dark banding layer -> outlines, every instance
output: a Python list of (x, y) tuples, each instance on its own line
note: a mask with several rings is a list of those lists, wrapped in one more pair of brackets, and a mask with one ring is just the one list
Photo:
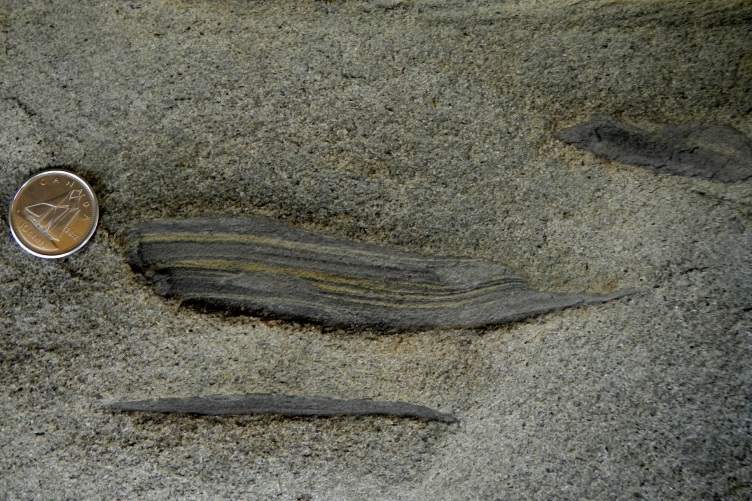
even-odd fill
[(376, 401), (364, 399), (343, 400), (320, 397), (309, 397), (263, 394), (245, 394), (241, 395), (218, 395), (199, 397), (175, 398), (162, 398), (149, 400), (116, 402), (107, 406), (120, 411), (131, 411), (212, 415), (274, 414), (285, 416), (316, 416), (320, 417), (343, 416), (378, 415), (415, 418), (450, 423), (458, 422), (455, 417), (423, 406), (402, 402)]
[(608, 295), (550, 293), (530, 290), (516, 273), (502, 265), (478, 260), (425, 256), (325, 236), (276, 222), (252, 218), (215, 218), (147, 222), (134, 227), (128, 234), (130, 264), (153, 280), (158, 293), (214, 307), (237, 309), (264, 316), (305, 320), (333, 326), (366, 326), (385, 329), (439, 326), (460, 326), (471, 327), (504, 323), (542, 313), (569, 307), (605, 301), (627, 294), (623, 291)]
[(646, 167), (657, 172), (693, 177), (698, 177), (723, 182), (741, 181), (752, 177), (752, 142), (748, 137), (731, 127), (719, 125), (689, 125), (677, 126), (657, 125), (648, 129), (639, 128), (619, 121), (610, 117), (596, 117), (589, 121), (560, 131), (555, 135), (558, 139), (587, 150), (599, 156), (622, 163)]

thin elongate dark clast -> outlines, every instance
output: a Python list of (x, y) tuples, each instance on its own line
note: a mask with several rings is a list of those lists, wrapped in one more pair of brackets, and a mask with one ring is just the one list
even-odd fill
[(316, 416), (321, 417), (344, 416), (379, 415), (413, 418), (450, 423), (458, 422), (455, 417), (423, 406), (397, 401), (376, 401), (364, 399), (342, 400), (323, 397), (309, 397), (263, 394), (244, 394), (240, 395), (218, 395), (198, 397), (174, 398), (161, 398), (148, 400), (115, 402), (106, 406), (121, 411), (128, 411), (212, 415), (275, 414), (285, 416)]
[(589, 151), (601, 157), (627, 164), (646, 167), (657, 172), (708, 179), (721, 182), (741, 181), (752, 177), (752, 140), (737, 130), (724, 125), (684, 125), (678, 126), (656, 125), (648, 129), (640, 128), (609, 117), (596, 117), (589, 121), (559, 131), (556, 135), (558, 139)]
[(330, 326), (365, 326), (381, 329), (398, 329), (440, 326), (474, 327), (508, 322), (564, 308), (602, 302), (628, 294), (625, 290), (605, 295), (578, 293), (570, 294), (530, 290), (518, 275), (503, 265), (479, 260), (426, 256), (325, 236), (277, 222), (254, 218), (211, 218), (145, 222), (128, 232), (128, 255), (132, 267), (150, 277), (158, 293), (217, 308), (237, 309), (261, 316), (310, 321)]

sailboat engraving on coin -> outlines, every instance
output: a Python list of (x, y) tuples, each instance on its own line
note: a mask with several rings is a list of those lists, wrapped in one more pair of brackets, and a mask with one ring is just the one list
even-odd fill
[(27, 219), (34, 224), (35, 227), (49, 238), (57, 242), (64, 231), (69, 231), (68, 226), (69, 224), (80, 210), (79, 206), (83, 190), (77, 188), (48, 202), (44, 202), (25, 207), (24, 212)]
[(46, 258), (58, 258), (67, 256), (82, 248), (94, 233), (98, 219), (98, 203), (92, 188), (80, 177), (67, 171), (56, 170), (43, 172), (32, 177), (19, 189), (12, 201), (9, 220), (13, 237), (24, 250), (36, 256)]

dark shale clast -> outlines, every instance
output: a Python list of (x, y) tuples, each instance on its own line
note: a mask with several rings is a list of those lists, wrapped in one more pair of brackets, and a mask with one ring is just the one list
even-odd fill
[(329, 237), (281, 223), (257, 218), (211, 218), (145, 222), (128, 232), (128, 253), (131, 266), (149, 277), (158, 293), (211, 307), (238, 310), (261, 316), (306, 321), (333, 326), (359, 326), (385, 330), (436, 327), (475, 327), (506, 323), (530, 316), (581, 305), (602, 302), (628, 294), (626, 290), (608, 294), (539, 292), (528, 288), (520, 276), (501, 264), (473, 259), (439, 257), (403, 252), (350, 240)]
[(721, 125), (656, 125), (647, 129), (625, 123), (611, 117), (603, 116), (559, 131), (555, 136), (560, 140), (589, 151), (600, 157), (626, 164), (640, 166), (662, 173), (707, 179), (720, 182), (737, 182), (752, 177), (752, 140), (732, 127)]
[(149, 412), (206, 415), (231, 415), (272, 414), (291, 417), (311, 416), (316, 417), (351, 416), (377, 415), (410, 418), (451, 423), (458, 422), (454, 416), (427, 407), (399, 401), (377, 401), (366, 399), (343, 400), (324, 397), (313, 397), (265, 394), (241, 394), (237, 395), (219, 395), (177, 398), (161, 398), (146, 400), (116, 402), (108, 405), (109, 408), (125, 412)]

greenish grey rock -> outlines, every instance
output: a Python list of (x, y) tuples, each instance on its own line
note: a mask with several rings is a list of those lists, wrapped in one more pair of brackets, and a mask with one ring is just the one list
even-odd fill
[[(125, 2), (42, 0), (0, 1), (0, 199), (7, 201), (29, 175), (47, 166), (69, 166), (94, 184), (103, 209), (99, 230), (87, 248), (63, 261), (50, 263), (24, 254), (7, 234), (0, 242), (0, 490), (12, 499), (293, 499), (304, 494), (311, 499), (743, 499), (750, 490), (750, 391), (752, 353), (750, 180), (725, 184), (615, 165), (556, 140), (556, 131), (604, 114), (631, 124), (722, 124), (752, 138), (752, 60), (749, 48), (752, 7), (747, 0), (587, 1), (568, 0), (332, 2), (142, 0)], [(629, 287), (650, 292), (595, 307), (571, 309), (484, 331), (444, 328), (388, 335), (196, 312), (158, 296), (126, 262), (125, 231), (142, 220), (259, 216), (330, 236), (428, 255), (464, 256), (506, 264), (533, 289), (598, 294)], [(324, 395), (345, 399), (400, 400), (452, 413), (459, 425), (386, 418), (281, 419), (263, 416), (217, 416), (193, 419), (168, 415), (120, 415), (101, 408), (105, 402), (170, 396), (245, 393)]]

